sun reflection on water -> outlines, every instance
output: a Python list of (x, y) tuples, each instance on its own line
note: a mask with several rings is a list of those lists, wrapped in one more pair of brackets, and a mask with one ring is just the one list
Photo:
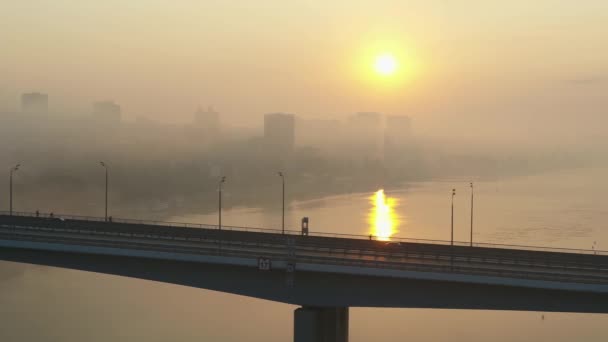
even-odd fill
[(386, 197), (383, 189), (380, 189), (371, 196), (370, 200), (373, 206), (369, 216), (369, 220), (371, 231), (371, 235), (375, 236), (378, 240), (388, 241), (392, 235), (396, 234), (397, 232), (398, 219), (394, 212), (394, 207), (396, 206), (397, 202), (395, 198)]

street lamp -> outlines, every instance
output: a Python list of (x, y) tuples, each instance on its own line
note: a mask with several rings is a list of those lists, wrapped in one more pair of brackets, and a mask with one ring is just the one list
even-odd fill
[(454, 198), (456, 194), (456, 190), (454, 189), (452, 189), (451, 206), (451, 245), (454, 245)]
[(474, 198), (474, 186), (473, 182), (470, 183), (471, 191), (471, 209), (470, 228), (470, 245), (472, 248), (473, 244), (473, 218)]
[(12, 216), (13, 210), (13, 173), (19, 170), (20, 164), (16, 165), (10, 169), (9, 186), (9, 215)]
[(226, 177), (224, 176), (220, 178), (219, 185), (219, 189), (218, 196), (219, 194), (218, 203), (218, 208), (219, 206), (218, 215), (218, 226), (220, 231), (222, 227), (222, 184), (225, 183)]
[(107, 223), (108, 219), (108, 168), (106, 164), (102, 161), (101, 160), (100, 164), (105, 170), (105, 220)]
[(281, 177), (282, 181), (282, 234), (285, 234), (285, 177), (283, 173), (284, 172), (278, 172), (278, 175)]

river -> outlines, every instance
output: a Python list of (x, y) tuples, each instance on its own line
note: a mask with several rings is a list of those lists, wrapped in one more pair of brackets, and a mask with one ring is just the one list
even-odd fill
[[(608, 219), (608, 181), (605, 177), (607, 169), (578, 169), (500, 180), (479, 180), (474, 182), (474, 242), (517, 244), (586, 249), (608, 247), (608, 231), (603, 229)], [(454, 199), (454, 228), (455, 240), (465, 242), (470, 240), (471, 198), (470, 180), (443, 180), (410, 184), (398, 189), (385, 189), (386, 197), (394, 200), (392, 220), (396, 230), (393, 236), (416, 239), (450, 240), (451, 220), (451, 189), (457, 190)], [(331, 196), (303, 201), (287, 201), (286, 218), (286, 229), (299, 230), (301, 217), (309, 217), (311, 232), (317, 232), (362, 235), (375, 234), (373, 225), (369, 221), (376, 213), (372, 192)], [(223, 225), (249, 227), (281, 228), (281, 198), (278, 192), (276, 206), (260, 208), (253, 207), (224, 209), (222, 213)], [(180, 222), (200, 222), (217, 224), (218, 212), (213, 213), (172, 216), (168, 220)]]

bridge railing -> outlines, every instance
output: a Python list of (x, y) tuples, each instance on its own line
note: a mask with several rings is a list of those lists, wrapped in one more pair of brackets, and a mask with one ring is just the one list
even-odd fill
[[(608, 255), (608, 250), (586, 249), (536, 246), (517, 244), (502, 244), (494, 243), (474, 242), (473, 247), (504, 249), (512, 249), (532, 251), (565, 253), (595, 255)], [(115, 223), (139, 225), (148, 225), (181, 228), (218, 229), (219, 225), (153, 220), (127, 219), (125, 218), (111, 218), (111, 223)], [(106, 218), (101, 217), (88, 216), (65, 214), (20, 212), (12, 211), (13, 216), (36, 218), (49, 218), (84, 221), (104, 223)], [(452, 245), (451, 241), (443, 240), (394, 237), (384, 240), (372, 235), (371, 239), (376, 240), (385, 241), (388, 243), (419, 243), (437, 245)], [(369, 235), (317, 232), (311, 231), (308, 236), (319, 237), (348, 239), (363, 240), (371, 240)], [(229, 231), (239, 231), (278, 234), (282, 233), (282, 229), (222, 225), (222, 230)], [(299, 230), (286, 229), (284, 234), (298, 236), (302, 234)], [(454, 241), (453, 246), (469, 247), (471, 242)], [(4, 211), (0, 211), (0, 215), (8, 216), (10, 212)]]
[[(608, 269), (604, 263), (599, 265), (559, 263), (554, 260), (535, 259), (531, 260), (521, 259), (511, 263), (506, 262), (510, 259), (494, 260), (497, 256), (465, 256), (437, 251), (415, 252), (403, 250), (399, 251), (388, 249), (372, 250), (344, 248), (334, 249), (332, 253), (315, 254), (318, 248), (311, 250), (305, 246), (304, 250), (298, 249), (296, 262), (308, 262), (320, 264), (360, 266), (379, 268), (423, 271), (427, 272), (432, 271), (525, 278), (604, 284), (608, 283)], [(140, 238), (145, 236), (145, 232), (123, 233), (118, 230), (82, 230), (77, 226), (42, 227), (26, 226), (8, 232), (12, 239), (26, 238), (31, 241), (55, 242), (112, 248), (121, 247), (132, 249), (194, 254), (255, 258), (261, 256), (280, 259), (287, 257), (283, 245), (270, 244), (273, 248), (268, 249), (269, 242), (232, 240), (220, 242), (216, 238), (203, 237), (208, 244), (174, 244), (177, 239), (185, 242), (198, 240), (185, 237), (178, 238), (179, 235), (155, 236), (150, 240)], [(258, 249), (250, 249), (252, 245), (265, 248), (262, 252)], [(60, 236), (47, 235), (51, 231), (56, 231)], [(107, 235), (120, 238), (107, 239)], [(36, 231), (34, 236), (26, 231)], [(407, 262), (399, 261), (405, 257)], [(169, 244), (162, 242), (166, 241), (173, 241)], [(199, 235), (198, 241), (203, 241)], [(466, 261), (465, 265), (460, 261)]]
[[(608, 263), (602, 259), (572, 257), (531, 253), (513, 253), (521, 250), (503, 252), (496, 254), (488, 250), (439, 248), (429, 246), (410, 246), (402, 248), (388, 248), (383, 244), (373, 243), (361, 243), (355, 240), (341, 240), (309, 239), (305, 237), (299, 240), (295, 256), (297, 262), (311, 262), (335, 265), (367, 266), (379, 268), (450, 272), (486, 275), (526, 277), (532, 279), (547, 279), (589, 283), (608, 283)], [(276, 234), (267, 237), (256, 235), (251, 239), (238, 239), (244, 235), (235, 235), (233, 240), (228, 234), (225, 240), (214, 230), (190, 231), (175, 229), (152, 229), (143, 226), (123, 227), (119, 225), (105, 225), (104, 220), (93, 220), (98, 223), (87, 227), (78, 220), (73, 221), (66, 216), (54, 215), (51, 220), (17, 220), (1, 223), (7, 230), (2, 233), (14, 239), (80, 244), (103, 247), (122, 247), (148, 250), (226, 256), (259, 257), (260, 255), (282, 259), (286, 257), (285, 240), (282, 235)], [(60, 222), (62, 218), (66, 224)]]

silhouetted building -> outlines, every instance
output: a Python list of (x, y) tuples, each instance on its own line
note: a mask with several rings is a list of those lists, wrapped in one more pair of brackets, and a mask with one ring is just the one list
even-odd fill
[(214, 111), (212, 107), (208, 107), (205, 111), (199, 107), (194, 116), (194, 124), (199, 132), (207, 135), (212, 138), (219, 135), (220, 128), (219, 113)]
[(22, 113), (31, 114), (48, 114), (48, 96), (49, 95), (35, 92), (33, 93), (26, 93), (21, 95), (21, 107)]
[(264, 138), (266, 147), (269, 148), (269, 152), (276, 153), (280, 153), (283, 155), (290, 153), (294, 150), (295, 140), (295, 118), (293, 114), (281, 113), (272, 113), (270, 114), (266, 114), (264, 118)]
[(115, 124), (120, 123), (121, 119), (121, 107), (113, 102), (111, 101), (101, 101), (93, 104), (93, 117), (98, 123), (109, 124)]

